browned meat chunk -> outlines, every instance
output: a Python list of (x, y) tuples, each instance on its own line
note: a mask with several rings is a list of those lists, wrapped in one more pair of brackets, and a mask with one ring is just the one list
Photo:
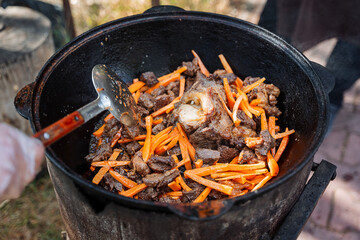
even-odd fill
[(143, 147), (136, 141), (133, 142), (131, 142), (126, 145), (126, 151), (129, 155), (133, 155)]
[(255, 131), (251, 129), (241, 126), (236, 127), (232, 128), (231, 133), (231, 141), (230, 139), (231, 144), (235, 146), (236, 148), (241, 149), (245, 146), (244, 138), (249, 137), (255, 137), (257, 136)]
[(153, 155), (147, 162), (148, 166), (155, 172), (165, 172), (175, 167), (176, 165), (175, 161), (174, 160), (171, 156), (163, 156)]
[(183, 61), (182, 66), (186, 66), (187, 68), (187, 70), (183, 73), (189, 76), (191, 76), (191, 77), (196, 75), (197, 71), (199, 71), (199, 68), (196, 62), (194, 65), (194, 61), (190, 62), (184, 62)]
[(145, 178), (144, 176), (143, 181), (147, 186), (152, 187), (156, 187), (160, 188), (166, 186), (176, 178), (180, 174), (178, 170), (176, 169), (172, 169), (174, 170), (170, 170), (164, 173), (156, 173), (148, 174)]
[(86, 161), (90, 162), (95, 161), (102, 161), (106, 160), (111, 156), (112, 152), (112, 148), (107, 144), (101, 144), (95, 153), (92, 153), (88, 155), (85, 157)]
[(151, 172), (148, 166), (144, 161), (142, 158), (142, 151), (141, 153), (140, 151), (136, 153), (131, 160), (131, 165), (135, 172), (139, 174), (143, 177), (147, 175)]
[(246, 115), (243, 111), (239, 110), (238, 112), (237, 110), (237, 118), (240, 119), (241, 122), (240, 125), (248, 128), (254, 130), (256, 130), (256, 123), (253, 119)]
[(159, 202), (169, 204), (169, 203), (171, 204), (180, 203), (182, 202), (178, 199), (175, 199), (169, 196), (163, 195), (162, 194), (159, 198)]
[(166, 93), (166, 88), (164, 86), (160, 85), (158, 88), (154, 89), (151, 93), (154, 97), (162, 95)]
[(246, 147), (245, 147), (240, 154), (242, 155), (242, 160), (241, 158), (240, 164), (248, 163), (251, 164), (259, 162), (259, 161), (254, 152), (254, 151)]
[(109, 191), (122, 191), (122, 184), (115, 179), (108, 173), (107, 172), (104, 176), (103, 180), (104, 182), (104, 188)]
[(144, 107), (148, 110), (152, 109), (154, 106), (154, 99), (152, 95), (148, 93), (144, 92), (146, 93), (141, 93), (141, 94), (138, 101), (139, 104)]
[(173, 81), (175, 82), (171, 82), (167, 87), (166, 85), (166, 89), (169, 95), (170, 93), (171, 95), (171, 91), (174, 95), (178, 96), (179, 92), (179, 81)]
[(140, 81), (145, 82), (147, 86), (151, 87), (152, 86), (153, 86), (159, 82), (157, 78), (153, 72), (145, 72), (140, 75)]
[(217, 142), (221, 140), (221, 136), (213, 129), (208, 127), (207, 127), (200, 129), (200, 128), (195, 131), (194, 133), (189, 136), (189, 139), (193, 146), (195, 147), (202, 148), (217, 149)]
[(204, 164), (208, 165), (212, 165), (217, 161), (220, 159), (220, 152), (215, 150), (200, 148), (196, 148), (196, 158), (198, 159), (202, 159)]
[(220, 156), (219, 163), (226, 163), (230, 162), (234, 158), (239, 155), (239, 150), (235, 148), (231, 148), (225, 145), (221, 145), (220, 147), (219, 145), (218, 151), (220, 152)]
[(269, 150), (275, 146), (275, 140), (270, 134), (268, 130), (264, 130), (260, 132), (260, 136), (262, 140), (263, 138), (263, 144), (255, 148), (255, 153), (259, 159), (264, 160)]
[(158, 197), (158, 192), (153, 188), (151, 187), (146, 188), (143, 192), (142, 190), (139, 194), (138, 192), (138, 198), (142, 200), (153, 201), (158, 201), (157, 195)]
[(166, 128), (164, 124), (162, 123), (155, 125), (152, 129), (152, 134), (156, 135), (157, 134)]
[(167, 105), (171, 102), (171, 97), (169, 95), (163, 94), (164, 95), (160, 95), (156, 97), (155, 96), (154, 103), (154, 109), (155, 111)]
[(140, 135), (140, 129), (138, 125), (131, 126), (123, 125), (123, 131), (125, 135), (129, 138), (134, 138), (139, 135)]

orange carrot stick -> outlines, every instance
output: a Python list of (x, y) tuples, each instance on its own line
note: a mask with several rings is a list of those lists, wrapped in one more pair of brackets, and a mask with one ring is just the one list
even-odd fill
[(250, 148), (254, 148), (258, 145), (262, 144), (264, 140), (262, 138), (258, 137), (248, 137), (244, 139), (246, 146)]
[(180, 79), (179, 95), (180, 99), (183, 95), (185, 90), (185, 79), (182, 75)]
[(103, 134), (105, 126), (105, 124), (103, 124), (99, 129), (94, 132), (93, 133), (94, 136), (99, 137)]
[(185, 132), (181, 126), (180, 123), (177, 123), (177, 127), (179, 132), (181, 136), (183, 136), (188, 149), (189, 154), (191, 159), (193, 160), (191, 161), (195, 161), (195, 149), (190, 142)]
[(163, 122), (163, 118), (158, 118), (160, 119), (153, 120), (153, 125), (155, 125), (159, 124)]
[(110, 146), (113, 148), (120, 138), (121, 136), (122, 128), (120, 128), (116, 134), (115, 134), (110, 143)]
[[(217, 165), (214, 165), (206, 167), (191, 169), (193, 170), (187, 170), (184, 172), (184, 176), (187, 177), (188, 177), (188, 174), (194, 174), (198, 176), (204, 176), (209, 175), (213, 173), (224, 171), (228, 170), (227, 169), (228, 164), (221, 164)], [(264, 166), (265, 168), (265, 163)]]
[(237, 112), (241, 102), (243, 98), (243, 96), (239, 96), (236, 100), (234, 105), (233, 110), (232, 118), (234, 123), (236, 127), (240, 124), (241, 120), (237, 118)]
[(233, 71), (225, 58), (223, 54), (221, 54), (217, 56), (219, 57), (221, 62), (224, 67), (225, 71), (228, 73), (233, 73)]
[(216, 91), (219, 98), (224, 108), (230, 117), (231, 119), (232, 117), (232, 113), (227, 106), (225, 102), (218, 91), (215, 89), (214, 90)]
[(257, 190), (265, 185), (265, 183), (266, 183), (273, 177), (269, 174), (264, 178), (251, 190), (252, 192), (256, 190)]
[(156, 139), (155, 141), (152, 141), (150, 151), (150, 155), (154, 153), (156, 148), (164, 141), (168, 138), (168, 134), (166, 133)]
[(190, 191), (192, 190), (185, 182), (181, 176), (179, 176), (174, 180), (178, 183), (179, 183), (182, 188), (186, 191)]
[(193, 202), (196, 203), (203, 202), (207, 197), (211, 191), (212, 189), (210, 187), (206, 187), (200, 194)]
[(247, 93), (254, 89), (254, 88), (258, 86), (266, 80), (265, 78), (261, 78), (261, 79), (257, 81), (252, 84), (245, 87), (243, 87), (242, 91), (245, 93)]
[(137, 81), (139, 82), (136, 82), (130, 85), (128, 88), (131, 93), (133, 93), (140, 89), (141, 88), (145, 85), (145, 83), (141, 81)]
[(137, 90), (134, 94), (133, 92), (133, 96), (136, 104), (138, 103), (139, 98), (141, 94), (140, 90)]
[(200, 68), (201, 73), (202, 73), (207, 77), (211, 76), (210, 75), (209, 71), (208, 71), (200, 58), (197, 53), (193, 50), (192, 51), (192, 55), (193, 53), (194, 57), (198, 59), (198, 63)]
[(151, 116), (154, 117), (164, 114), (167, 110), (175, 106), (173, 105), (181, 100), (180, 99), (178, 96), (177, 98), (175, 98), (172, 102), (165, 106), (155, 112), (152, 113)]
[(266, 116), (264, 111), (262, 114), (261, 112), (261, 130), (267, 130), (268, 128), (268, 126)]
[(144, 183), (137, 185), (127, 190), (120, 193), (120, 195), (126, 196), (127, 197), (132, 197), (138, 193), (146, 189), (147, 187), (145, 183)]
[(168, 74), (162, 76), (158, 78), (158, 82), (159, 80), (160, 82), (166, 79), (167, 79), (173, 75), (177, 73), (181, 73), (180, 74), (188, 69), (187, 68), (186, 66), (182, 66), (182, 67)]
[(166, 147), (167, 147), (167, 150), (169, 150), (173, 148), (177, 143), (179, 139), (180, 136), (178, 135), (179, 136), (175, 136), (171, 141)]
[(243, 86), (243, 82), (238, 76), (235, 81), (235, 85), (241, 89)]
[(224, 88), (226, 95), (228, 103), (229, 108), (232, 109), (233, 109), (235, 102), (235, 100), (232, 94), (230, 86), (229, 86), (227, 78), (224, 78), (223, 80)]
[(257, 99), (252, 100), (250, 103), (251, 106), (256, 106), (262, 102), (260, 98), (255, 98)]
[(182, 191), (172, 191), (174, 192), (169, 192), (165, 193), (166, 196), (175, 197), (181, 197), (183, 195)]
[(109, 157), (108, 161), (114, 161), (118, 158), (119, 154), (123, 151), (120, 149), (114, 149), (114, 150), (111, 156)]
[(179, 160), (176, 154), (173, 154), (171, 157), (174, 159), (175, 163), (179, 163)]
[(91, 163), (91, 166), (98, 167), (106, 166), (113, 167), (129, 165), (130, 163), (130, 161), (96, 161)]
[(172, 189), (174, 191), (180, 191), (181, 189), (181, 188), (180, 184), (175, 181), (172, 181), (172, 182), (168, 184), (168, 187)]
[(292, 129), (293, 130), (287, 130), (284, 132), (275, 134), (274, 138), (277, 139), (284, 138), (282, 137), (288, 136), (294, 133), (296, 131)]
[(279, 167), (277, 163), (274, 159), (272, 155), (269, 150), (269, 152), (267, 154), (267, 160), (268, 166), (270, 170), (270, 175), (273, 177), (278, 175), (279, 171)]
[(128, 139), (126, 138), (118, 140), (118, 143), (122, 144), (123, 143), (128, 143), (133, 141), (144, 140), (146, 137), (146, 135), (139, 135), (132, 139)]
[(102, 167), (94, 177), (92, 181), (93, 183), (98, 184), (99, 184), (99, 183), (102, 179), (106, 173), (107, 173), (110, 168), (111, 167), (105, 166), (103, 167)]
[(159, 82), (150, 88), (146, 90), (146, 93), (150, 93), (157, 88), (161, 86), (160, 85), (164, 86), (164, 87), (170, 84), (170, 83), (180, 79), (180, 73), (176, 73), (172, 75), (169, 78), (165, 79), (164, 80)]
[(195, 162), (194, 163), (196, 168), (201, 168), (203, 164), (203, 160), (201, 159), (199, 159)]
[(110, 169), (109, 172), (111, 175), (112, 176), (123, 185), (128, 188), (131, 188), (137, 186), (135, 185), (139, 185), (137, 183), (120, 174), (112, 169)]
[(280, 158), (283, 153), (284, 152), (289, 140), (289, 136), (285, 136), (282, 140), (278, 149), (277, 150), (277, 151), (274, 157), (275, 161), (277, 162)]
[(194, 181), (205, 186), (216, 190), (224, 193), (228, 195), (231, 195), (233, 188), (233, 187), (227, 185), (221, 184), (218, 183), (210, 180), (206, 179), (194, 174), (188, 174), (188, 177), (192, 179)]
[(110, 113), (104, 118), (104, 122), (106, 122), (111, 119), (115, 117)]
[[(225, 169), (227, 170), (225, 171), (240, 171), (249, 170), (265, 168), (266, 166), (265, 162), (259, 162), (261, 163), (249, 164), (227, 164)], [(223, 165), (225, 165), (224, 163)]]
[(191, 163), (189, 155), (188, 149), (183, 136), (180, 136), (179, 139), (179, 143), (180, 147), (183, 160), (185, 163), (185, 167), (187, 170), (192, 169)]
[(146, 136), (145, 143), (143, 147), (142, 154), (143, 160), (146, 162), (150, 157), (151, 145), (151, 141), (152, 123), (152, 119), (153, 119), (151, 115), (146, 117), (145, 116), (146, 128), (147, 133)]

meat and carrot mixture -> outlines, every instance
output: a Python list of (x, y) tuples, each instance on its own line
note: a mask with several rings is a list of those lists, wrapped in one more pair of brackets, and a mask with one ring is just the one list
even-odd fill
[(197, 54), (193, 51), (194, 59), (190, 62), (184, 62), (172, 73), (159, 77), (152, 72), (142, 73), (128, 88), (135, 98), (140, 119), (138, 125), (129, 127), (118, 121), (110, 113), (104, 120), (103, 126), (93, 133), (96, 138), (96, 142), (86, 160), (91, 163), (92, 181), (110, 191), (125, 196), (143, 200), (156, 201), (168, 203), (199, 202), (222, 198), (239, 196), (258, 189), (279, 173), (279, 167), (277, 163), (289, 140), (289, 136), (294, 130), (281, 130), (275, 121), (282, 114), (276, 105), (280, 90), (272, 84), (265, 84), (265, 78), (247, 77), (243, 80), (236, 76), (223, 55), (218, 55), (224, 68), (210, 74)]

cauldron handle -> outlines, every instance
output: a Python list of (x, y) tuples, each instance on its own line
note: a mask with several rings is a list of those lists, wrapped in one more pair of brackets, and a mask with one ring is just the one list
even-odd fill
[(161, 5), (159, 6), (155, 6), (151, 8), (150, 8), (143, 12), (143, 14), (159, 13), (166, 12), (181, 12), (185, 11), (185, 10), (179, 7), (170, 5)]
[(32, 97), (35, 84), (35, 82), (32, 82), (21, 89), (17, 94), (14, 100), (14, 103), (16, 111), (24, 118), (28, 120), (30, 118), (31, 102)]
[(215, 200), (199, 203), (177, 204), (169, 205), (168, 207), (170, 211), (183, 218), (194, 220), (209, 220), (217, 218), (229, 211), (232, 207), (235, 201), (234, 199), (225, 199), (223, 200)]
[(336, 176), (336, 166), (327, 161), (322, 160), (320, 164), (313, 163), (312, 170), (314, 173), (310, 180), (309, 180), (299, 198), (279, 228), (276, 234), (273, 239), (275, 240), (288, 239), (286, 240), (297, 239), (301, 231), (314, 209), (318, 201), (328, 185), (330, 181), (334, 180)]

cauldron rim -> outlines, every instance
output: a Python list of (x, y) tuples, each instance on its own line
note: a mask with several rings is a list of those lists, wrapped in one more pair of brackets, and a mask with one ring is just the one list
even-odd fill
[[(319, 147), (324, 138), (328, 123), (328, 99), (320, 80), (309, 62), (304, 55), (295, 48), (276, 35), (256, 25), (243, 20), (232, 17), (214, 13), (194, 11), (181, 11), (179, 12), (169, 12), (138, 14), (118, 19), (93, 28), (83, 33), (72, 40), (59, 50), (46, 62), (37, 76), (31, 100), (31, 106), (29, 119), (33, 130), (38, 131), (41, 127), (39, 116), (39, 106), (42, 89), (53, 70), (61, 61), (78, 48), (85, 44), (93, 38), (97, 36), (121, 27), (126, 27), (146, 22), (170, 20), (183, 19), (214, 22), (218, 24), (224, 24), (251, 32), (276, 45), (281, 50), (291, 57), (306, 74), (311, 81), (316, 92), (319, 104), (319, 124), (317, 127), (317, 131), (313, 139), (311, 146), (308, 150), (308, 156), (291, 171), (271, 183), (256, 191), (231, 199), (217, 200), (231, 202), (236, 204), (246, 202), (278, 187), (302, 169), (308, 162), (313, 160), (313, 156)], [(108, 199), (114, 200), (116, 202), (146, 209), (157, 210), (168, 210), (167, 205), (149, 201), (140, 201), (112, 193), (99, 186), (96, 185), (85, 179), (62, 162), (50, 148), (46, 148), (46, 155), (53, 164), (78, 184), (91, 190), (102, 194)]]

